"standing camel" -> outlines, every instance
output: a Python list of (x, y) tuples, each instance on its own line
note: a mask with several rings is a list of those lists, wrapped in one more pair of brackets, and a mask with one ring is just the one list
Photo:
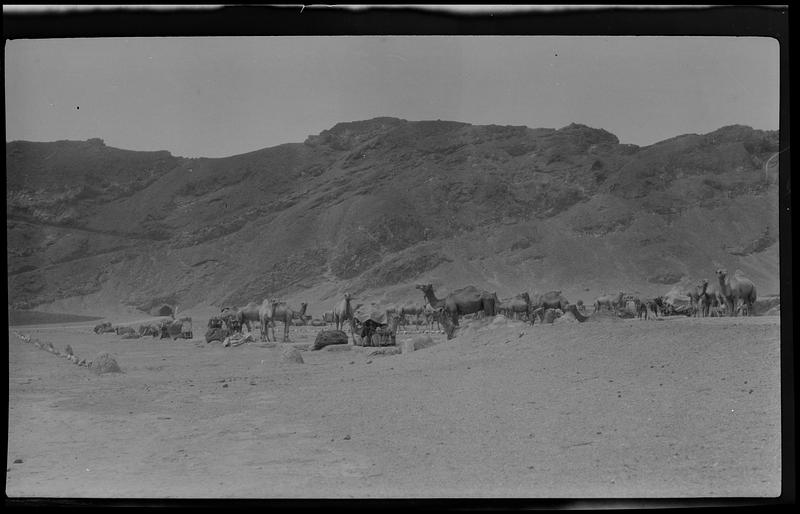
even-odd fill
[[(252, 323), (253, 324), (257, 322), (260, 323), (260, 318), (259, 311), (260, 305), (254, 302), (250, 302), (246, 305), (238, 310), (240, 322), (243, 327), (247, 327), (249, 333), (253, 331)], [(263, 332), (263, 325), (260, 330)]]
[(623, 296), (624, 298), (624, 294), (621, 290), (618, 295), (604, 295), (596, 298), (594, 306), (594, 313), (599, 312), (602, 306), (607, 306), (609, 310), (612, 310), (615, 314), (618, 308), (622, 306)]
[(334, 324), (336, 325), (336, 330), (343, 330), (345, 321), (349, 320), (351, 336), (355, 345), (354, 324), (354, 310), (351, 304), (351, 296), (349, 292), (344, 292), (344, 298), (334, 306), (333, 311)]
[(436, 310), (431, 307), (430, 305), (426, 305), (424, 312), (426, 323), (428, 328), (428, 332), (432, 332), (433, 323), (435, 322), (437, 326), (437, 332), (441, 330), (441, 326), (439, 321), (439, 317)]
[[(307, 307), (307, 303), (302, 303), (299, 312), (291, 307), (285, 302), (275, 302), (271, 304), (270, 319), (274, 324), (281, 320), (284, 324), (284, 331), (283, 342), (289, 342), (289, 327), (292, 323), (293, 318), (298, 317), (301, 319), (305, 314)], [(273, 337), (274, 335), (274, 327), (273, 329)]]
[(272, 306), (275, 300), (270, 298), (264, 300), (258, 309), (259, 319), (261, 326), (261, 341), (265, 340), (269, 342), (269, 328), (272, 328), (273, 339), (277, 342), (274, 329), (274, 324), (272, 318)]
[(720, 292), (726, 304), (729, 316), (737, 316), (737, 306), (738, 302), (742, 301), (742, 311), (744, 315), (751, 315), (753, 306), (757, 298), (756, 289), (752, 281), (742, 276), (737, 274), (733, 277), (728, 277), (726, 269), (718, 269), (716, 272), (718, 279)]
[(468, 286), (453, 292), (443, 299), (436, 298), (432, 284), (426, 284), (415, 286), (422, 291), (426, 299), (434, 309), (444, 308), (444, 314), (449, 317), (452, 323), (449, 329), (445, 326), (448, 333), (448, 339), (452, 339), (454, 332), (453, 328), (458, 326), (458, 316), (481, 312), (489, 316), (494, 316), (498, 300), (496, 294), (480, 290), (474, 286)]

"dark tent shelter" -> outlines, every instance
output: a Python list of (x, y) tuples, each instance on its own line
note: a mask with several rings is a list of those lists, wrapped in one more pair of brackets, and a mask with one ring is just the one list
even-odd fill
[(172, 307), (168, 305), (164, 304), (159, 307), (154, 308), (151, 312), (152, 315), (159, 316), (174, 316), (174, 311)]

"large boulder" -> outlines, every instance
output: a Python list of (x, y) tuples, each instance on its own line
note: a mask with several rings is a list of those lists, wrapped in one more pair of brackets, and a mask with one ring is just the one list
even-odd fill
[(281, 359), (283, 362), (300, 363), (304, 363), (304, 361), (301, 352), (296, 348), (292, 346), (284, 346), (281, 351)]
[(121, 372), (121, 369), (115, 359), (109, 354), (105, 352), (102, 352), (95, 357), (91, 363), (90, 369), (96, 374), (100, 374), (116, 372)]
[(404, 340), (401, 344), (401, 353), (405, 354), (427, 348), (436, 344), (430, 335), (424, 334), (426, 335), (419, 335), (409, 339)]
[(341, 344), (348, 344), (348, 336), (344, 331), (338, 330), (324, 330), (319, 332), (310, 350), (318, 350), (330, 345)]

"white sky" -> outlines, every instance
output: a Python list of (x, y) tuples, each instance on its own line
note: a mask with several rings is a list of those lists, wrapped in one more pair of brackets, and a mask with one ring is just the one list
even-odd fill
[(742, 37), (456, 36), (280, 37), (140, 38), (18, 40), (6, 41), (6, 140), (48, 141), (100, 137), (110, 146), (136, 150), (168, 150), (175, 155), (217, 157), (232, 155), (289, 142), (298, 142), (339, 122), (391, 116), (412, 120), (442, 119), (472, 123), (559, 128), (574, 122), (608, 130), (627, 143), (646, 145), (685, 133), (705, 133), (733, 123), (764, 129), (779, 128), (779, 46), (774, 39)]

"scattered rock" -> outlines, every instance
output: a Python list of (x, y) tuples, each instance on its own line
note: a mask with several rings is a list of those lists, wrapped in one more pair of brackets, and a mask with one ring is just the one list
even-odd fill
[(282, 361), (286, 362), (303, 363), (303, 357), (298, 349), (290, 346), (282, 348), (281, 357)]
[(70, 345), (67, 345), (64, 353), (69, 356), (75, 355), (74, 354), (73, 350)]
[(115, 359), (110, 354), (103, 352), (96, 356), (89, 366), (92, 371), (97, 374), (100, 374), (116, 372), (121, 372), (121, 369)]
[(368, 354), (369, 357), (377, 356), (381, 356), (396, 355), (401, 353), (401, 348), (395, 347), (385, 347), (387, 348), (382, 348), (374, 351)]
[(404, 340), (401, 344), (401, 352), (403, 354), (427, 348), (436, 344), (433, 340), (429, 335), (420, 335), (413, 338)]
[(77, 364), (80, 366), (86, 366), (87, 364), (85, 359), (81, 359)]

